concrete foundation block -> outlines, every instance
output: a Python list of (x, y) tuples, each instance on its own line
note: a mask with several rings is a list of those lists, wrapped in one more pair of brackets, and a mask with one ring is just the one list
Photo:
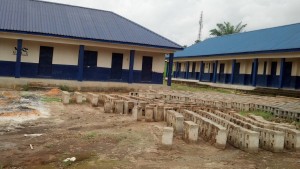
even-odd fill
[(98, 102), (99, 98), (98, 95), (95, 94), (91, 94), (90, 99), (90, 101), (93, 107), (94, 105), (94, 107), (98, 106)]
[(183, 131), (183, 125), (184, 119), (183, 115), (173, 110), (168, 110), (167, 113), (167, 124), (168, 126), (172, 126), (174, 128), (174, 132), (178, 134), (181, 134)]
[(63, 104), (69, 104), (70, 102), (70, 93), (66, 91), (63, 91), (62, 94), (62, 100)]
[(113, 111), (113, 103), (108, 101), (105, 101), (104, 104), (104, 112), (107, 113), (112, 113)]
[(135, 103), (132, 101), (124, 101), (124, 114), (132, 114), (132, 109), (133, 111), (134, 105)]
[(159, 122), (159, 121), (163, 121), (164, 119), (164, 114), (163, 116), (164, 112), (164, 108), (163, 105), (157, 105), (159, 106), (155, 107), (154, 116), (154, 121)]
[(148, 122), (153, 122), (154, 120), (154, 107), (150, 106), (146, 106), (145, 111), (145, 121)]
[(115, 100), (114, 103), (114, 113), (120, 114), (124, 114), (124, 101), (120, 100)]
[(224, 130), (218, 130), (218, 132), (216, 136), (215, 148), (216, 147), (220, 149), (224, 149), (226, 148), (227, 136), (227, 132), (224, 128)]
[(171, 146), (173, 142), (173, 135), (174, 129), (171, 127), (164, 127), (163, 131), (162, 140), (162, 145), (167, 146)]
[(184, 121), (183, 133), (184, 131), (183, 137), (184, 141), (189, 142), (187, 143), (192, 143), (197, 142), (198, 138), (198, 132), (199, 126), (195, 123), (191, 121)]
[(76, 103), (81, 104), (83, 101), (83, 95), (81, 93), (77, 92), (73, 93), (75, 94)]

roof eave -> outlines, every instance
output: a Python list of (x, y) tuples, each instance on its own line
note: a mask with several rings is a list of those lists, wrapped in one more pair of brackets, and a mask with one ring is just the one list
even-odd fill
[(27, 34), (34, 35), (47, 36), (63, 38), (72, 39), (83, 40), (87, 40), (99, 42), (103, 42), (117, 44), (125, 44), (139, 46), (147, 47), (158, 48), (164, 49), (177, 50), (183, 50), (183, 47), (179, 47), (163, 46), (156, 45), (144, 44), (128, 42), (116, 41), (110, 40), (96, 39), (90, 38), (86, 38), (70, 36), (60, 35), (44, 33), (34, 32), (20, 31), (14, 30), (10, 30), (0, 29), (0, 32), (7, 32), (14, 33)]
[(290, 49), (285, 49), (275, 50), (261, 51), (245, 52), (234, 53), (220, 54), (205, 55), (201, 55), (185, 56), (177, 56), (173, 58), (175, 59), (192, 58), (199, 57), (212, 57), (217, 56), (215, 57), (228, 56), (244, 55), (259, 54), (267, 54), (278, 53), (295, 52), (300, 52), (300, 48), (294, 48)]

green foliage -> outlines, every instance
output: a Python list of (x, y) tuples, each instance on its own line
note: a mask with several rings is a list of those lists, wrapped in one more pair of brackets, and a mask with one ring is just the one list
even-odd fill
[(233, 91), (231, 90), (219, 88), (214, 88), (206, 86), (188, 86), (188, 85), (172, 83), (171, 89), (173, 90), (177, 90), (193, 92), (198, 92), (209, 91), (223, 93), (233, 93)]
[(200, 40), (196, 40), (195, 43), (196, 44), (202, 41)]
[(90, 140), (88, 139), (92, 139), (96, 138), (97, 134), (96, 132), (92, 132), (87, 134), (84, 136), (84, 138)]
[(25, 85), (23, 85), (22, 88), (23, 91), (28, 91), (29, 89), (29, 85), (27, 84)]
[(44, 97), (40, 99), (42, 100), (40, 101), (47, 102), (61, 102), (61, 98), (49, 97)]
[(241, 111), (240, 114), (244, 116), (246, 116), (252, 114), (254, 115), (263, 117), (265, 120), (272, 121), (274, 118), (275, 117), (271, 115), (273, 114), (264, 111), (260, 111), (256, 110), (258, 111)]
[(238, 33), (242, 32), (247, 25), (248, 24), (243, 24), (243, 26), (241, 21), (238, 25), (235, 26), (233, 25), (229, 22), (225, 22), (223, 23), (219, 23), (217, 24), (217, 28), (210, 30), (210, 35), (217, 36), (221, 36), (231, 34)]
[(65, 91), (72, 92), (72, 91), (69, 86), (65, 85), (61, 85), (60, 87), (59, 85), (59, 89), (63, 91)]

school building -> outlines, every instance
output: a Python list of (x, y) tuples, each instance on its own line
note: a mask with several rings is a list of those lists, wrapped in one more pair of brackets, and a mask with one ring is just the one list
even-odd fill
[(183, 47), (113, 12), (86, 8), (68, 5), (47, 2), (32, 0), (0, 0), (0, 77), (10, 77), (15, 78), (16, 82), (19, 78), (42, 79), (55, 79), (79, 81), (90, 81), (134, 83), (163, 84), (164, 61), (166, 54), (171, 54)]
[(201, 82), (245, 85), (258, 87), (293, 89), (291, 90), (300, 89), (300, 23), (283, 26), (247, 32), (211, 38), (199, 43), (193, 45), (181, 51), (175, 53), (174, 60), (173, 75), (173, 80), (179, 79), (192, 80), (198, 80)]

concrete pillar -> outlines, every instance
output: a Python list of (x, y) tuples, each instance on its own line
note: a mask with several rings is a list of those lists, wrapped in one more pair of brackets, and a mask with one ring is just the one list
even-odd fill
[(149, 105), (150, 106), (146, 106), (145, 111), (145, 121), (148, 122), (153, 122), (154, 118), (154, 107)]
[(134, 69), (134, 62), (135, 54), (135, 50), (130, 50), (130, 57), (129, 70), (129, 74), (128, 83), (131, 83), (129, 84), (133, 83), (133, 78), (134, 72), (133, 67)]
[(62, 94), (62, 100), (63, 104), (69, 104), (70, 102), (70, 93), (66, 91), (63, 91)]
[(139, 107), (135, 101), (134, 106), (132, 110), (132, 116), (134, 120), (139, 121), (141, 120), (138, 118)]
[(235, 58), (233, 61), (232, 59), (232, 69), (230, 83), (233, 84), (234, 82), (234, 74), (236, 62)]
[(132, 101), (124, 101), (124, 114), (132, 114), (132, 111), (134, 107), (134, 102)]
[[(168, 72), (172, 72), (173, 65), (173, 61), (174, 55), (175, 54), (171, 53), (169, 55), (169, 63)], [(167, 84), (169, 86), (171, 86), (172, 74), (173, 73), (169, 73), (168, 75), (168, 79)]]
[(114, 105), (114, 113), (121, 114), (125, 113), (124, 112), (124, 101), (120, 100), (115, 100)]
[(257, 58), (253, 60), (253, 64), (254, 62), (253, 66), (253, 70), (252, 73), (253, 71), (252, 82), (252, 86), (256, 86), (257, 80), (258, 65), (258, 59)]
[(283, 86), (284, 75), (285, 63), (285, 58), (282, 58), (280, 64), (280, 73), (279, 84), (278, 88), (282, 88)]
[(18, 39), (17, 42), (17, 52), (16, 56), (15, 71), (15, 78), (20, 78), (21, 74), (21, 64), (22, 48), (22, 44), (23, 40), (22, 39)]
[(113, 111), (113, 103), (109, 101), (105, 101), (104, 104), (104, 113), (112, 113)]
[(75, 94), (76, 102), (76, 103), (81, 104), (83, 101), (83, 97), (81, 93), (77, 92), (73, 93)]
[(76, 80), (81, 81), (83, 80), (83, 75), (84, 59), (84, 45), (80, 45), (79, 50), (78, 65), (78, 79)]
[(189, 143), (197, 142), (198, 138), (198, 132), (199, 126), (195, 123), (191, 121), (184, 121), (183, 133), (183, 137), (184, 141), (188, 142)]
[(173, 142), (173, 135), (174, 129), (171, 127), (164, 127), (163, 131), (162, 140), (162, 145), (167, 146), (171, 146)]
[(98, 95), (94, 94), (92, 94), (90, 100), (90, 101), (93, 107), (94, 105), (94, 107), (98, 106), (98, 102), (99, 98)]
[(156, 122), (163, 121), (163, 117), (164, 107), (163, 105), (158, 105), (156, 108), (155, 114), (154, 115), (154, 119)]

